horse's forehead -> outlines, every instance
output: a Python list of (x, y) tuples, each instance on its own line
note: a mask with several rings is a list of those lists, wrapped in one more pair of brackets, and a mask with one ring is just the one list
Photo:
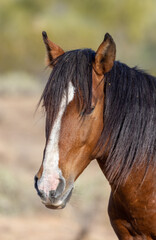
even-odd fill
[(67, 104), (70, 104), (68, 103), (72, 101), (74, 97), (75, 89), (72, 83), (70, 82), (69, 81), (68, 89), (67, 102), (68, 100)]
[(66, 90), (64, 93), (62, 97), (61, 103), (60, 104), (58, 113), (53, 125), (53, 127), (52, 127), (49, 139), (50, 141), (53, 138), (55, 138), (55, 136), (60, 134), (61, 125), (61, 121), (64, 113), (69, 103), (73, 100), (75, 91), (75, 89), (72, 83), (70, 82), (69, 81), (67, 93), (66, 94)]

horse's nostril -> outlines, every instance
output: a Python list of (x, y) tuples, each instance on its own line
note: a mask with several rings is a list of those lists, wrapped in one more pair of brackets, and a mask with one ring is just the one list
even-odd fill
[(55, 190), (51, 190), (49, 193), (49, 197), (51, 198), (55, 198), (56, 192)]
[(45, 200), (45, 196), (44, 192), (39, 190), (38, 188), (37, 181), (38, 183), (38, 178), (36, 175), (34, 178), (34, 185), (37, 192), (37, 193), (40, 197), (41, 198), (44, 200)]
[(38, 179), (36, 175), (35, 174), (34, 181), (34, 186), (37, 190), (37, 183)]
[(38, 195), (39, 195), (41, 199), (45, 200), (46, 199), (45, 195), (43, 191), (38, 191)]
[(49, 197), (51, 201), (53, 201), (61, 196), (61, 195), (65, 188), (65, 180), (62, 178), (60, 178), (59, 181), (59, 183), (56, 190), (53, 190), (49, 191)]

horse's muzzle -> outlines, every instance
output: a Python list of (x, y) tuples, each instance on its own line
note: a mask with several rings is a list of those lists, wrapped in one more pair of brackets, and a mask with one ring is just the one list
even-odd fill
[(35, 189), (36, 189), (38, 194), (42, 200), (42, 202), (47, 208), (54, 209), (61, 209), (65, 207), (67, 202), (68, 202), (72, 194), (73, 186), (73, 184), (71, 184), (67, 187), (65, 189), (65, 182), (64, 178), (61, 178), (60, 177), (58, 186), (56, 190), (50, 190), (48, 194), (43, 191), (44, 190), (39, 190), (38, 185), (38, 179), (36, 175), (34, 179), (34, 183)]

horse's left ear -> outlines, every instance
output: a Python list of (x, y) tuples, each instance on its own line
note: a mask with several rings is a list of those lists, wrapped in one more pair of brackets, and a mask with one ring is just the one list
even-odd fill
[(98, 75), (102, 75), (110, 71), (112, 68), (113, 67), (116, 55), (116, 46), (114, 41), (112, 37), (107, 33), (106, 33), (103, 41), (96, 52), (95, 59), (95, 61), (93, 65), (94, 69)]
[(52, 61), (61, 55), (64, 54), (64, 51), (57, 45), (48, 39), (47, 33), (44, 31), (42, 32), (43, 40), (44, 42), (46, 47), (47, 53), (47, 64), (50, 65)]

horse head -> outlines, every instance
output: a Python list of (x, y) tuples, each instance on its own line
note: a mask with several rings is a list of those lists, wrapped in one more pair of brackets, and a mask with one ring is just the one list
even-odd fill
[(35, 186), (38, 193), (46, 207), (54, 209), (64, 207), (70, 198), (74, 186), (74, 182), (92, 160), (97, 157), (96, 147), (104, 125), (103, 119), (104, 103), (104, 75), (112, 69), (114, 63), (116, 51), (115, 43), (110, 35), (106, 34), (102, 43), (95, 52), (90, 49), (83, 49), (65, 52), (60, 47), (49, 40), (47, 34), (43, 32), (43, 38), (47, 51), (47, 64), (52, 67), (52, 71), (41, 98), (46, 114), (46, 142), (41, 166), (35, 177)]

